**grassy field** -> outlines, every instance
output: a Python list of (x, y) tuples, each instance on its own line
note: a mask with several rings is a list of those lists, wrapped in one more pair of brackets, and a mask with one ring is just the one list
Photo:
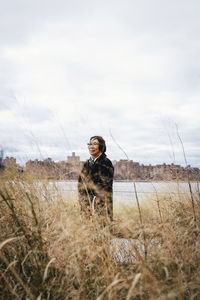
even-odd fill
[(38, 183), (25, 175), (12, 171), (0, 182), (0, 299), (111, 299), (200, 299), (200, 200), (197, 194), (189, 194), (183, 198), (182, 193), (175, 199), (166, 195), (148, 199), (137, 206), (130, 206), (114, 205), (114, 224), (102, 227), (101, 222), (94, 216), (88, 220), (81, 216), (76, 198), (64, 197), (56, 187), (49, 191), (47, 182)]

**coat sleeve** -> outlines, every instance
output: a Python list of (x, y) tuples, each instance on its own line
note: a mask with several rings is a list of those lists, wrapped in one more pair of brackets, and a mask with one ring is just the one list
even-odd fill
[(100, 169), (99, 172), (99, 187), (103, 193), (104, 192), (112, 193), (113, 178), (114, 174), (114, 168), (111, 162), (109, 160), (105, 162), (107, 163), (102, 164)]
[(98, 198), (99, 196), (100, 201), (106, 208), (109, 216), (112, 221), (113, 219), (113, 186), (114, 168), (111, 162), (108, 160), (109, 161), (102, 165), (100, 173), (99, 188), (97, 194)]
[(85, 166), (84, 164), (83, 168), (80, 173), (78, 179), (78, 197), (80, 201), (82, 197), (83, 198), (87, 196), (87, 192), (85, 186)]

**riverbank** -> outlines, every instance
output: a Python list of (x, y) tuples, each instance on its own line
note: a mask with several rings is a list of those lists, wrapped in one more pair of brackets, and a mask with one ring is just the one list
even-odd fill
[[(0, 236), (1, 240), (0, 249), (0, 261), (1, 265), (0, 274), (0, 299), (7, 299), (128, 299), (199, 299), (200, 295), (199, 279), (200, 275), (200, 230), (199, 226), (200, 206), (200, 200), (196, 194), (192, 200), (189, 193), (183, 197), (179, 193), (179, 198), (175, 200), (168, 195), (151, 198), (138, 205), (117, 203), (114, 208), (114, 224), (103, 227), (95, 215), (89, 220), (80, 215), (77, 199), (72, 196), (64, 195), (55, 184), (50, 191), (46, 182), (41, 182), (40, 186), (30, 177), (23, 175), (10, 174), (10, 180), (0, 182)], [(121, 260), (115, 257), (124, 257)]]

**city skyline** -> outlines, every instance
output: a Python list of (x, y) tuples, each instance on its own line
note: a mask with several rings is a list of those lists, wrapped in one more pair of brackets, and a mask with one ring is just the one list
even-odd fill
[[(114, 168), (114, 180), (126, 180), (149, 181), (184, 181), (190, 180), (195, 181), (199, 181), (200, 172), (200, 168), (193, 168), (190, 166), (185, 167), (171, 163), (173, 164), (146, 165), (126, 159), (123, 159), (118, 161), (112, 161)], [(17, 168), (18, 171), (26, 173), (30, 175), (34, 178), (42, 178), (58, 180), (77, 180), (84, 163), (73, 151), (72, 155), (67, 157), (67, 159), (63, 161), (59, 161), (55, 162), (51, 158), (47, 158), (43, 160), (36, 159), (27, 161), (24, 167), (21, 166), (16, 163), (16, 159), (12, 157), (6, 157), (0, 164), (0, 170), (13, 170), (13, 168)], [(1, 172), (2, 176), (5, 172)]]
[[(21, 164), (17, 161), (16, 157), (10, 156), (4, 156), (3, 153), (4, 153), (2, 149), (1, 151), (0, 160), (1, 164), (3, 164), (7, 161), (9, 165), (9, 162), (14, 162), (14, 164), (16, 164), (21, 167), (25, 167), (28, 162), (36, 162), (36, 161), (40, 162), (51, 161), (57, 163), (63, 163), (61, 162), (72, 164), (72, 165), (81, 163), (82, 165), (88, 158), (89, 160), (89, 155), (88, 157), (85, 161), (85, 159), (81, 159), (81, 157), (74, 152), (73, 152), (62, 160), (55, 160), (55, 161), (50, 157), (38, 158), (30, 159)], [(110, 160), (114, 163), (121, 162), (123, 163), (124, 162), (132, 163), (143, 166), (175, 166), (183, 168), (195, 168), (200, 170), (200, 168), (186, 164), (185, 161), (183, 165), (174, 163), (173, 162), (169, 163), (164, 162), (156, 164), (145, 164), (141, 162), (135, 161), (134, 160), (129, 158), (130, 157), (126, 157), (124, 158), (120, 158), (117, 160)]]

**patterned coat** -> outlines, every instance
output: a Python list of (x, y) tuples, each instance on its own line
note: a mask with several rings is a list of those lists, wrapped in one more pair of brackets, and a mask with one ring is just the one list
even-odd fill
[(91, 214), (95, 211), (100, 215), (106, 216), (105, 215), (109, 216), (110, 220), (114, 219), (113, 218), (113, 182), (114, 168), (111, 161), (107, 157), (105, 153), (103, 153), (97, 158), (95, 162), (91, 162), (88, 159), (84, 164), (83, 168), (79, 176), (78, 183), (78, 187), (79, 201), (81, 210)]

